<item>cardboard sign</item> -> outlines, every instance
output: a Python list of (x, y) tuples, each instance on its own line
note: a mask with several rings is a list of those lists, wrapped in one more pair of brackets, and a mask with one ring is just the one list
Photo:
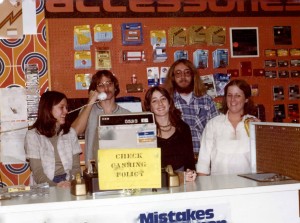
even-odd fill
[(99, 188), (102, 190), (127, 189), (146, 188), (161, 188), (161, 153), (160, 148), (134, 148), (130, 149), (102, 149), (98, 150), (98, 164), (99, 184)]

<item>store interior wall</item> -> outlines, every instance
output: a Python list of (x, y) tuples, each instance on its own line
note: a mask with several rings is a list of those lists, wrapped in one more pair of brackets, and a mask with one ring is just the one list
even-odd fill
[[(87, 98), (87, 90), (75, 90), (75, 74), (82, 73), (95, 73), (95, 48), (108, 48), (111, 52), (112, 67), (111, 71), (118, 77), (120, 84), (121, 92), (119, 96), (132, 96), (140, 97), (143, 101), (144, 92), (132, 93), (126, 93), (126, 85), (131, 83), (132, 74), (136, 74), (138, 82), (143, 84), (144, 90), (148, 90), (147, 79), (147, 67), (169, 67), (174, 61), (174, 52), (178, 50), (188, 50), (189, 60), (193, 61), (193, 52), (198, 49), (204, 49), (209, 51), (208, 68), (199, 70), (200, 75), (205, 75), (219, 73), (227, 73), (228, 70), (239, 70), (238, 76), (232, 78), (241, 78), (246, 80), (249, 84), (258, 86), (258, 96), (253, 97), (255, 103), (264, 105), (265, 111), (266, 121), (271, 122), (274, 116), (274, 105), (279, 104), (285, 104), (286, 118), (282, 121), (287, 122), (293, 121), (288, 116), (288, 104), (295, 103), (299, 104), (299, 100), (289, 100), (288, 93), (289, 85), (299, 83), (300, 79), (291, 77), (285, 78), (267, 78), (263, 76), (255, 76), (254, 69), (275, 70), (300, 70), (300, 67), (287, 67), (265, 68), (265, 60), (275, 59), (276, 61), (283, 60), (300, 59), (300, 56), (296, 57), (287, 56), (285, 57), (266, 57), (263, 52), (267, 49), (288, 49), (300, 47), (300, 39), (296, 37), (300, 30), (300, 19), (293, 17), (275, 17), (269, 20), (261, 17), (212, 17), (202, 18), (196, 18), (106, 18), (88, 18), (84, 20), (80, 18), (60, 19), (47, 19), (49, 34), (48, 42), (50, 58), (49, 63), (51, 70), (51, 88), (65, 92), (71, 98)], [(187, 28), (194, 25), (205, 26), (207, 27), (216, 26), (226, 27), (226, 43), (221, 46), (197, 45), (175, 46), (177, 47), (167, 45), (166, 50), (168, 57), (166, 61), (161, 63), (154, 63), (152, 58), (153, 50), (150, 41), (150, 30), (165, 30), (168, 34), (168, 29), (175, 26)], [(225, 68), (221, 68), (213, 69), (212, 52), (217, 49), (228, 49), (230, 55), (230, 40), (229, 31), (230, 27), (257, 27), (259, 36), (259, 57), (231, 58), (229, 55), (229, 65)], [(74, 69), (74, 46), (73, 36), (74, 26), (85, 25), (90, 25), (92, 32), (94, 25), (101, 24), (112, 24), (113, 28), (113, 39), (109, 42), (93, 42), (91, 47), (92, 61), (92, 67), (89, 69)], [(137, 46), (122, 46), (121, 23), (134, 23), (136, 22), (142, 23), (144, 35), (144, 44)], [(273, 27), (276, 26), (291, 26), (292, 34), (292, 44), (288, 45), (275, 45)], [(146, 62), (126, 62), (122, 61), (122, 50), (145, 50)], [(273, 100), (273, 86), (283, 86), (284, 90), (284, 100)], [(244, 76), (241, 70), (241, 62), (251, 62), (252, 69), (250, 75)]]
[[(112, 42), (92, 44), (91, 52), (97, 47), (108, 47), (112, 55), (112, 72), (119, 78), (121, 91), (120, 96), (133, 96), (143, 98), (145, 92), (131, 93), (126, 93), (126, 84), (131, 83), (131, 74), (137, 74), (138, 83), (142, 83), (146, 91), (148, 89), (147, 82), (146, 67), (158, 67), (169, 66), (174, 62), (173, 54), (177, 50), (188, 50), (190, 59), (192, 59), (192, 53), (197, 49), (209, 49), (209, 64), (207, 69), (199, 70), (201, 75), (220, 73), (226, 73), (228, 69), (235, 69), (240, 70), (238, 78), (244, 79), (253, 85), (258, 85), (258, 96), (254, 97), (254, 103), (265, 105), (266, 121), (273, 121), (273, 105), (278, 104), (284, 104), (287, 113), (288, 104), (295, 103), (299, 104), (299, 100), (288, 100), (288, 87), (292, 84), (300, 84), (300, 78), (266, 78), (262, 76), (241, 76), (240, 62), (250, 61), (253, 69), (265, 69), (264, 61), (268, 59), (264, 55), (264, 49), (281, 49), (300, 48), (300, 40), (297, 36), (300, 31), (300, 21), (298, 17), (275, 17), (268, 20), (262, 17), (241, 17), (175, 18), (96, 18), (81, 19), (77, 18), (67, 19), (45, 19), (43, 10), (37, 12), (38, 34), (24, 36), (24, 40), (0, 40), (0, 57), (6, 61), (4, 70), (0, 77), (0, 87), (25, 86), (24, 75), (22, 68), (22, 57), (30, 53), (37, 55), (28, 62), (38, 64), (40, 70), (46, 70), (40, 80), (41, 94), (48, 89), (62, 91), (70, 98), (87, 98), (87, 90), (75, 90), (75, 73), (95, 73), (93, 56), (92, 69), (74, 69), (73, 26), (89, 24), (92, 28), (95, 24), (104, 23), (109, 23), (113, 25), (113, 37)], [(226, 30), (226, 43), (222, 46), (195, 45), (180, 47), (167, 46), (168, 59), (162, 63), (153, 63), (152, 58), (153, 49), (150, 43), (150, 30), (167, 30), (172, 26), (188, 27), (193, 25), (214, 26), (224, 26)], [(258, 27), (259, 33), (259, 50), (260, 56), (255, 58), (229, 58), (229, 64), (227, 68), (217, 69), (212, 69), (212, 52), (217, 49), (230, 49), (229, 32), (229, 27)], [(30, 172), (28, 164), (14, 164), (0, 165), (2, 181), (7, 185), (28, 184)], [(141, 46), (123, 46), (121, 39), (121, 24), (128, 22), (141, 22), (143, 26), (144, 42)], [(273, 26), (291, 26), (292, 32), (292, 45), (274, 45)], [(128, 63), (122, 62), (121, 50), (133, 50), (145, 50), (146, 62)], [(273, 86), (284, 86), (284, 101), (273, 101)], [(300, 59), (288, 56), (279, 59)], [(298, 66), (294, 68), (287, 67), (288, 70), (299, 70)], [(283, 122), (292, 122), (287, 117)], [(37, 8), (40, 8), (39, 1), (37, 1)], [(278, 57), (273, 58), (278, 61)], [(274, 69), (283, 69), (278, 67)]]

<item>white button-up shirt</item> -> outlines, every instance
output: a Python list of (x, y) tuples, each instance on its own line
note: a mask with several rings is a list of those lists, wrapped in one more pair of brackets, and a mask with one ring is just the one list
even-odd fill
[(199, 152), (198, 162), (196, 166), (197, 172), (214, 175), (227, 174), (234, 174), (249, 173), (251, 172), (250, 153), (250, 138), (247, 133), (244, 124), (244, 119), (254, 116), (247, 115), (243, 117), (242, 121), (240, 121), (235, 130), (234, 128), (228, 119), (228, 115), (221, 114), (208, 122), (202, 135), (200, 153)]

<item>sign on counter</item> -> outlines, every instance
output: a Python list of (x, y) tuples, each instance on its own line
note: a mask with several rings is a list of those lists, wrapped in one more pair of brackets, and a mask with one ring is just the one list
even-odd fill
[(161, 153), (160, 148), (129, 148), (124, 149), (102, 149), (98, 150), (98, 164), (99, 184), (99, 188), (102, 190), (127, 189), (144, 188), (161, 188)]

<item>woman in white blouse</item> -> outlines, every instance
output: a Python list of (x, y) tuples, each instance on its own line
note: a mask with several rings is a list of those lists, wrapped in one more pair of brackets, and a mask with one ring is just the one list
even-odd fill
[(203, 133), (201, 141), (201, 146), (197, 164), (196, 167), (198, 175), (238, 174), (251, 172), (250, 159), (250, 141), (248, 129), (248, 121), (260, 121), (250, 114), (254, 114), (255, 107), (251, 98), (251, 89), (249, 85), (246, 81), (237, 79), (229, 82), (225, 87), (222, 108), (222, 114), (210, 120), (207, 124)]
[(50, 186), (54, 186), (66, 188), (70, 188), (70, 180), (80, 172), (80, 158), (81, 148), (78, 141), (77, 135), (74, 129), (70, 127), (70, 124), (67, 118), (68, 111), (67, 106), (67, 98), (65, 94), (55, 91), (47, 91), (41, 96), (38, 109), (38, 115), (36, 121), (28, 130), (25, 137), (25, 146), (26, 156), (29, 162), (32, 173), (33, 181), (38, 184), (43, 183), (49, 183)]

